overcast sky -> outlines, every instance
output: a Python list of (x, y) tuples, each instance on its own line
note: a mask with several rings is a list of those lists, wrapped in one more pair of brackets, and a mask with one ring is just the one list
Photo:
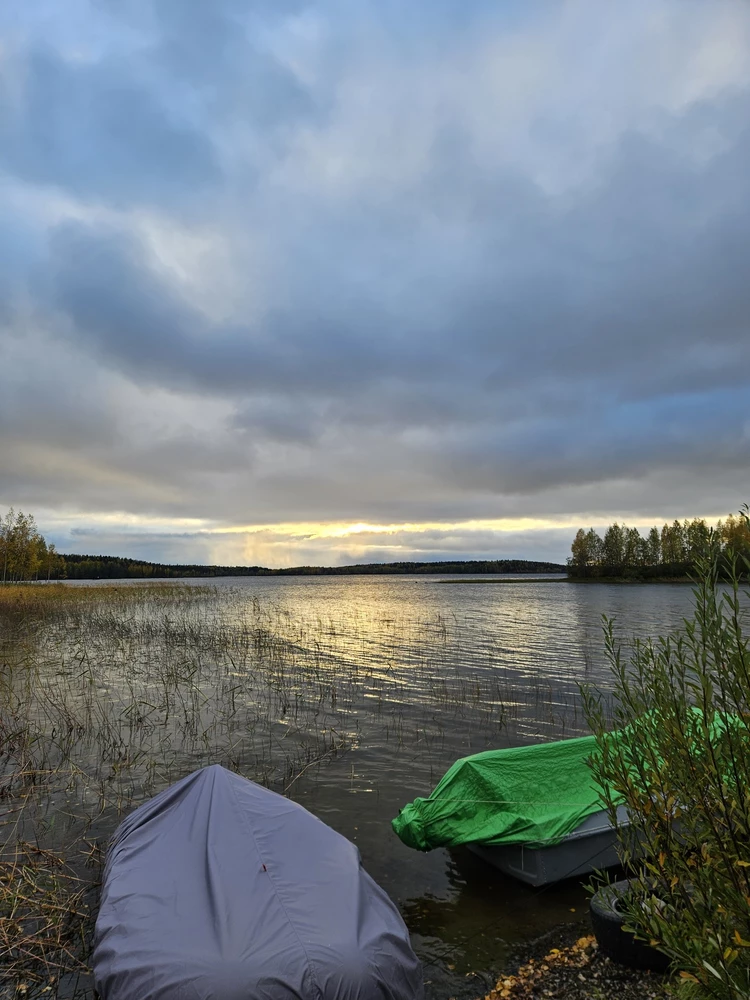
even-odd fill
[(723, 516), (750, 498), (750, 8), (746, 0), (631, 0), (627, 3), (463, 0), (152, 0), (31, 0), (0, 5), (0, 503), (22, 507), (63, 550), (163, 559), (280, 565), (422, 558), (566, 558), (575, 528), (621, 520), (641, 526), (681, 516)]

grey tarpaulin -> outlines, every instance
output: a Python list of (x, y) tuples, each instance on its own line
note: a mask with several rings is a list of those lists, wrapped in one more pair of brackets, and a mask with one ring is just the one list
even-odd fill
[(408, 933), (394, 904), (362, 868), (357, 848), (296, 803), (215, 765), (195, 772), (135, 810), (117, 829), (107, 857), (93, 958), (96, 987), (104, 1000), (413, 1000), (423, 995), (421, 967), (411, 948)]

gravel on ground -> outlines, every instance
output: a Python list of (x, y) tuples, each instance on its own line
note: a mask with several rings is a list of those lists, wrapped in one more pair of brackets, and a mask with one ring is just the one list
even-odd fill
[(513, 972), (499, 978), (494, 988), (485, 996), (484, 1000), (659, 1000), (668, 996), (667, 987), (669, 977), (648, 971), (628, 968), (615, 963), (599, 952), (596, 940), (587, 925), (579, 924), (571, 927), (563, 928), (546, 935), (530, 947)]

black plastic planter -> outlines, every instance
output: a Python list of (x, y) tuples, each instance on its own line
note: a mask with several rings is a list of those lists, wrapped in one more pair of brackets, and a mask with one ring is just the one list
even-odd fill
[(618, 904), (628, 890), (630, 884), (627, 879), (604, 886), (595, 893), (590, 902), (590, 913), (593, 929), (599, 945), (600, 951), (614, 961), (630, 967), (652, 970), (658, 972), (666, 971), (670, 964), (670, 959), (664, 953), (637, 939), (631, 932), (624, 930), (626, 916), (621, 912)]

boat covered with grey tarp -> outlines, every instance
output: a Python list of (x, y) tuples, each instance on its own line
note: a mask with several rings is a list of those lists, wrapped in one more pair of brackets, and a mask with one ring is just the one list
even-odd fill
[(408, 932), (393, 902), (362, 868), (357, 848), (301, 806), (217, 765), (193, 773), (135, 810), (117, 829), (108, 853), (96, 929), (93, 962), (96, 986), (103, 1000), (355, 1000), (414, 1000), (423, 996), (422, 969), (411, 948)]

